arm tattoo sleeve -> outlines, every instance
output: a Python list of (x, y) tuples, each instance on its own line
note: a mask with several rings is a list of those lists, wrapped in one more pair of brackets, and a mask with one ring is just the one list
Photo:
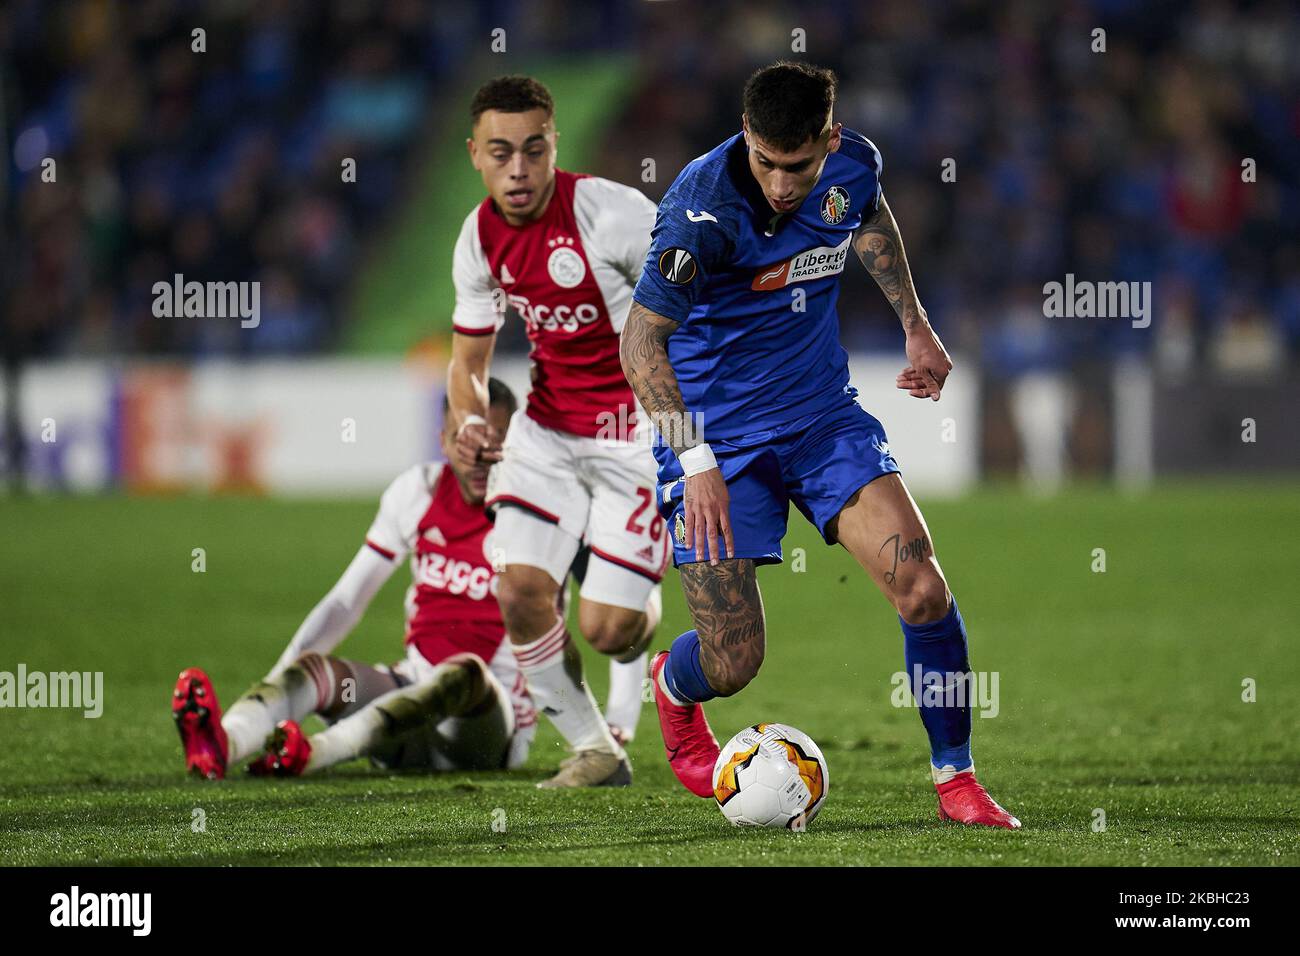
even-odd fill
[(855, 235), (853, 246), (864, 266), (876, 282), (899, 317), (906, 332), (910, 331), (926, 318), (916, 294), (902, 239), (896, 222), (883, 195), (874, 216), (866, 220)]
[(701, 443), (702, 439), (692, 426), (692, 419), (685, 407), (676, 376), (668, 360), (666, 345), (668, 337), (677, 329), (678, 323), (653, 312), (634, 301), (620, 339), (620, 359), (630, 386), (662, 438), (678, 454)]

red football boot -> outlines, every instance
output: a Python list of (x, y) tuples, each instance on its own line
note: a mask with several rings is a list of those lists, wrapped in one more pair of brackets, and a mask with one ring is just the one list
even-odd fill
[(221, 725), (222, 712), (211, 682), (201, 668), (188, 668), (180, 673), (174, 691), (172, 701), (172, 715), (180, 734), (185, 754), (187, 772), (208, 779), (224, 779), (227, 762), (227, 736)]
[(1021, 828), (1021, 822), (994, 801), (976, 779), (973, 772), (962, 772), (946, 783), (936, 784), (939, 800), (938, 814), (940, 819), (968, 825), (981, 825), (1015, 830)]
[(248, 773), (259, 776), (299, 776), (304, 773), (311, 754), (310, 740), (295, 720), (283, 720), (266, 740), (266, 752), (248, 765)]
[(665, 748), (671, 769), (686, 788), (698, 796), (706, 798), (713, 795), (712, 779), (714, 766), (721, 751), (700, 705), (694, 703), (683, 706), (671, 701), (660, 686), (660, 676), (668, 657), (668, 652), (659, 652), (652, 660), (650, 670)]

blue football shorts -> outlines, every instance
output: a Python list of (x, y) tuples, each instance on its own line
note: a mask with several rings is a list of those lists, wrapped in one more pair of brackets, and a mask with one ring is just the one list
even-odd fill
[[(728, 487), (735, 554), (720, 556), (753, 559), (756, 564), (780, 563), (791, 500), (828, 542), (827, 527), (859, 489), (885, 474), (900, 472), (880, 422), (852, 399), (836, 409), (800, 418), (778, 428), (732, 440), (709, 440), (710, 445)], [(695, 549), (685, 547), (684, 485), (682, 468), (671, 448), (656, 446), (654, 451), (658, 464), (658, 508), (672, 535), (674, 566), (696, 562)]]

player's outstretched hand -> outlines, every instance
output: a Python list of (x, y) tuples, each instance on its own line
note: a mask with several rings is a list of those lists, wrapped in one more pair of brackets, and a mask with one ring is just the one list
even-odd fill
[[(734, 557), (734, 545), (729, 516), (729, 492), (719, 468), (712, 468), (685, 479), (684, 502), (685, 546), (694, 549), (697, 562), (703, 560), (707, 553), (710, 565), (717, 565), (720, 559)], [(725, 552), (720, 553), (720, 544), (725, 545)]]
[(953, 363), (937, 335), (928, 323), (907, 334), (906, 352), (910, 365), (902, 370), (896, 378), (896, 387), (909, 392), (912, 397), (927, 398), (937, 401), (948, 376), (953, 367)]
[(500, 438), (488, 425), (481, 423), (471, 423), (462, 426), (456, 437), (454, 451), (460, 463), (466, 467), (497, 462), (502, 459), (502, 452)]

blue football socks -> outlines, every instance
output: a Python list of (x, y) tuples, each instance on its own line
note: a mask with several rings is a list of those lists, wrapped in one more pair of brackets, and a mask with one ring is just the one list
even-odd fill
[[(954, 597), (948, 615), (935, 622), (913, 625), (899, 618), (905, 640), (904, 644), (907, 673), (930, 742), (933, 766), (941, 769), (949, 765), (958, 771), (971, 768), (971, 690), (966, 630)], [(964, 687), (956, 687), (958, 681), (966, 682)], [(936, 691), (946, 687), (948, 692)]]
[(670, 649), (668, 659), (663, 670), (664, 679), (671, 696), (685, 703), (702, 703), (714, 698), (716, 694), (705, 677), (700, 661), (700, 641), (696, 630), (690, 630), (676, 638)]

